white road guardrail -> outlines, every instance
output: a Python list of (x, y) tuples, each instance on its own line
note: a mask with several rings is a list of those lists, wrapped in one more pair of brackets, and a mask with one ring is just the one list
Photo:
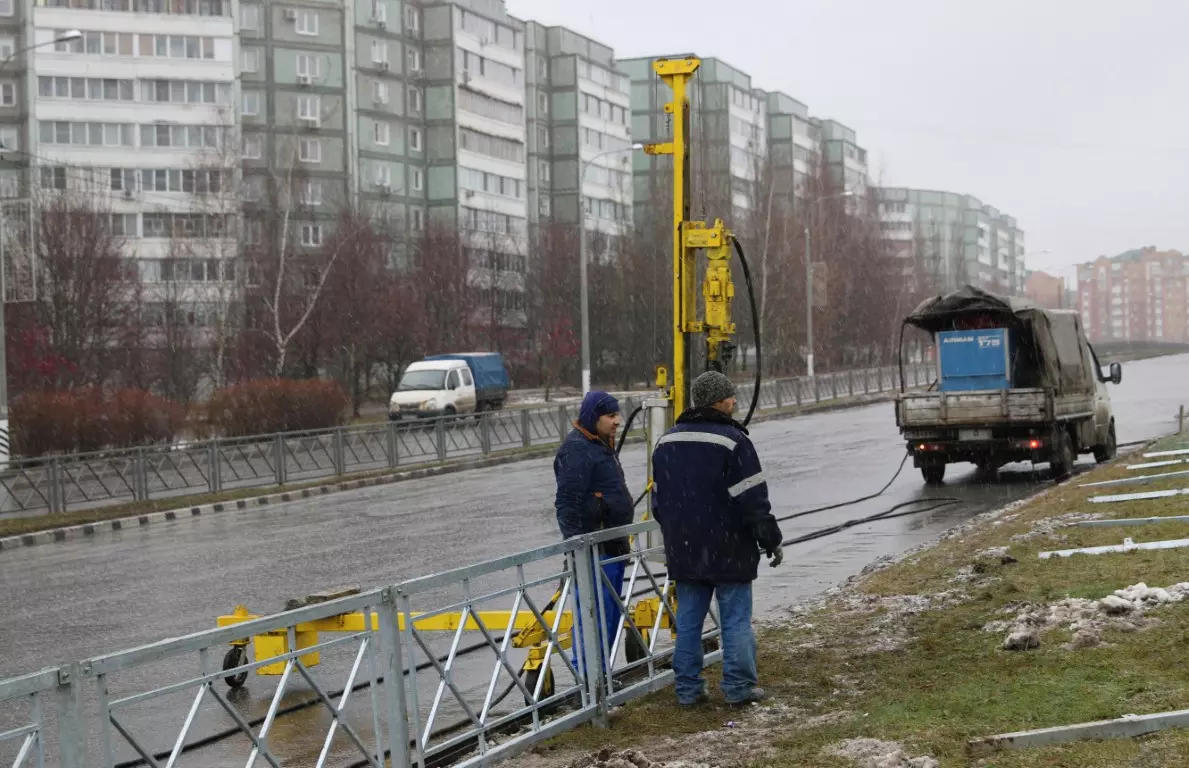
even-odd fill
[[(478, 416), (461, 416), (249, 437), (223, 438), (185, 444), (9, 460), (0, 475), (0, 514), (16, 515), (54, 513), (160, 498), (190, 496), (247, 488), (291, 485), (360, 472), (378, 471), (555, 444), (563, 440), (577, 414), (577, 404), (482, 413)], [(893, 390), (899, 386), (899, 368), (885, 367), (798, 378), (772, 379), (762, 384), (757, 412)], [(909, 387), (931, 382), (933, 366), (915, 364), (904, 369)], [(740, 384), (740, 409), (747, 409), (753, 388)], [(634, 396), (622, 404), (627, 411), (639, 403)], [(643, 421), (638, 419), (632, 432), (643, 432)]]
[[(657, 524), (644, 522), (264, 617), (242, 613), (220, 618), (218, 628), (90, 658), (0, 682), (0, 765), (75, 768), (234, 764), (282, 766), (487, 766), (585, 722), (605, 723), (610, 708), (672, 683), (672, 588), (662, 566), (660, 545), (647, 549)], [(604, 601), (575, 598), (595, 593), (600, 542), (630, 534), (634, 538), (618, 603), (631, 612), (609, 632), (574, 631), (575, 621), (583, 627), (605, 626)], [(703, 643), (716, 643), (718, 622), (713, 615)], [(722, 653), (712, 648), (706, 662), (718, 663)]]

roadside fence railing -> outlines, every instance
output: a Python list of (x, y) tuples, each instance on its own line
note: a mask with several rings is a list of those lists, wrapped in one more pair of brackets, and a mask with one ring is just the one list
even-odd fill
[[(217, 628), (82, 660), (0, 682), (0, 765), (72, 768), (131, 768), (140, 765), (396, 766), (487, 766), (585, 722), (607, 723), (609, 709), (670, 684), (675, 603), (655, 522), (648, 521), (499, 558), (262, 617), (241, 608), (216, 620)], [(631, 553), (611, 560), (602, 555), (603, 541), (633, 535)], [(712, 617), (702, 638), (705, 646), (718, 641), (717, 619)], [(623, 563), (623, 585), (607, 577), (610, 563)], [(712, 648), (706, 663), (718, 663), (721, 653)]]
[[(348, 474), (386, 471), (468, 457), (478, 457), (555, 444), (563, 440), (577, 417), (578, 404), (513, 409), (433, 419), (347, 426), (332, 429), (235, 438), (220, 438), (172, 445), (9, 460), (0, 472), (0, 515), (54, 513), (161, 498), (192, 496), (248, 488), (300, 484)], [(762, 382), (757, 413), (893, 390), (899, 386), (899, 368), (886, 367)], [(932, 367), (916, 365), (905, 368), (909, 387), (929, 382)], [(749, 407), (753, 388), (740, 384), (740, 409)], [(628, 411), (635, 407), (643, 398), (634, 396), (621, 405)], [(643, 420), (637, 420), (632, 433), (643, 432)]]

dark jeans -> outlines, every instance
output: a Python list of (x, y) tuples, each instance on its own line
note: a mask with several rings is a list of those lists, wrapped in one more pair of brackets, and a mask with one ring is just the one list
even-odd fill
[[(621, 595), (626, 567), (626, 562), (607, 563), (605, 557), (600, 565), (611, 586), (604, 583), (596, 569), (593, 574), (597, 592), (601, 597), (603, 620), (599, 639), (600, 647), (600, 659), (606, 667), (605, 657), (614, 643), (618, 622), (622, 613), (619, 604), (612, 595), (612, 589), (616, 596)], [(574, 584), (576, 641), (572, 644), (571, 648), (580, 674), (585, 666), (583, 654), (583, 626), (579, 592), (576, 579)]]
[(712, 595), (717, 597), (723, 654), (723, 677), (721, 687), (727, 702), (744, 701), (758, 683), (756, 664), (756, 640), (751, 626), (752, 612), (752, 586), (751, 582), (711, 584), (692, 582), (677, 582), (677, 635), (673, 661), (678, 702), (691, 705), (704, 690), (702, 634)]

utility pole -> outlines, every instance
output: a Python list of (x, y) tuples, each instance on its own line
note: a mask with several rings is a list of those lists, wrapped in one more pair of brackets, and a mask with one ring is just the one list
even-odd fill
[[(810, 229), (807, 216), (807, 222), (804, 229), (805, 243), (806, 278), (806, 292), (807, 354), (806, 358), (807, 366), (807, 376), (815, 377), (813, 326), (814, 292), (810, 237)], [(817, 205), (827, 200), (852, 197), (855, 193), (849, 190), (840, 193), (819, 198), (811, 204), (809, 216), (816, 218)]]

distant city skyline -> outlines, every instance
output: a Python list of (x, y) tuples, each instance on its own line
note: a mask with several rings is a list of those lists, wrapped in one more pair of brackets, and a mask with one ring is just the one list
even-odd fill
[[(596, 6), (564, 0), (506, 0), (510, 14), (569, 27), (613, 47), (621, 59), (682, 50), (719, 58), (750, 74), (758, 88), (783, 91), (811, 105), (813, 113), (854, 127), (869, 153), (874, 184), (948, 190), (989, 200), (1016, 216), (1028, 235), (1028, 250), (1049, 252), (1028, 260), (1030, 266), (1073, 278), (1075, 264), (1153, 244), (1161, 248), (1189, 249), (1189, 222), (1180, 211), (1181, 178), (1189, 168), (1189, 144), (1180, 136), (1185, 112), (1174, 95), (1185, 91), (1189, 74), (1179, 64), (1179, 31), (1189, 25), (1189, 6), (1142, 0), (1093, 13), (1094, 3), (1054, 0), (1041, 4), (1015, 0), (969, 6), (937, 0), (907, 0), (894, 4), (857, 0), (736, 0), (725, 13), (722, 4), (690, 0), (677, 15), (667, 6), (608, 0)], [(1103, 41), (1110, 41), (1110, 55), (1104, 55)]]

